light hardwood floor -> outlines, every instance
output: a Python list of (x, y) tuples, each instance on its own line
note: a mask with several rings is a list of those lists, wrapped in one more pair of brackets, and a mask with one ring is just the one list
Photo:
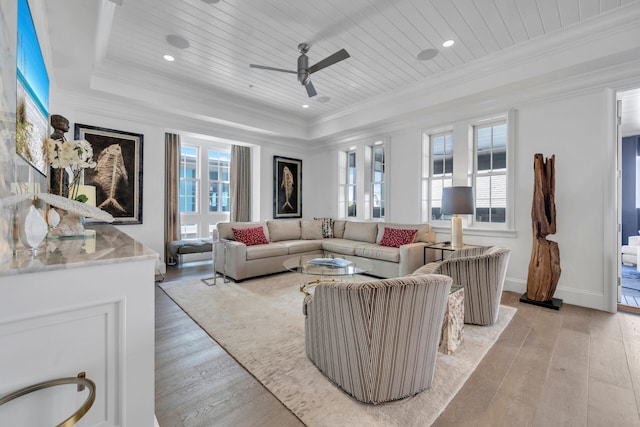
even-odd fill
[[(434, 425), (447, 426), (640, 426), (640, 315), (620, 312), (616, 315), (566, 304), (558, 311), (520, 303), (518, 294), (505, 291), (502, 304), (518, 307), (518, 311), (505, 331)], [(158, 288), (156, 292), (156, 414), (161, 427), (221, 426), (296, 426), (304, 424), (219, 346)], [(182, 268), (169, 270), (166, 280), (175, 280), (185, 277), (209, 277), (210, 265), (192, 263)]]

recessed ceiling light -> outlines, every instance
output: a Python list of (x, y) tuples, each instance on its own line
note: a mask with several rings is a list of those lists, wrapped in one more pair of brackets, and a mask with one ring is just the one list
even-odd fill
[(421, 61), (431, 60), (432, 59), (438, 55), (438, 50), (434, 48), (431, 48), (423, 50), (416, 55), (416, 58)]
[(302, 107), (303, 108), (307, 109), (308, 107), (309, 109), (309, 105), (307, 104), (303, 104)]
[(325, 103), (330, 101), (330, 98), (327, 96), (321, 96), (317, 98), (317, 102), (321, 103)]
[(452, 47), (450, 46), (454, 45), (455, 41), (453, 40), (445, 40), (447, 41), (443, 42), (442, 46), (445, 47)]
[(184, 37), (177, 35), (170, 34), (172, 35), (166, 35), (166, 39), (169, 44), (177, 48), (184, 49), (188, 48), (190, 45), (189, 41), (184, 38)]
[(162, 57), (167, 61), (171, 62), (175, 60), (176, 59), (172, 56), (167, 54)]

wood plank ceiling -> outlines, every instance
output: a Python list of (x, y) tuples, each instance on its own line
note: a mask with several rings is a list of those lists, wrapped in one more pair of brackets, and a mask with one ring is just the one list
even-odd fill
[[(628, 0), (332, 0), (325, 1), (292, 0), (125, 0), (116, 8), (105, 57), (114, 63), (157, 73), (179, 82), (189, 82), (219, 93), (236, 96), (266, 107), (301, 114), (301, 104), (310, 104), (306, 117), (315, 117), (343, 109), (368, 99), (406, 87), (464, 64), (563, 30), (578, 23), (592, 19), (633, 2)], [(248, 68), (250, 63), (295, 70), (298, 55), (297, 44), (308, 41), (312, 46), (308, 54), (310, 65), (345, 47), (352, 57), (311, 75), (318, 95), (310, 100), (294, 74)], [(167, 35), (178, 35), (189, 42), (189, 47), (182, 49), (169, 45)], [(415, 56), (424, 49), (438, 49), (438, 55), (430, 61), (420, 61)], [(450, 39), (456, 42), (451, 48), (444, 48), (441, 43)], [(174, 56), (176, 61), (170, 63), (163, 60), (165, 53)]]

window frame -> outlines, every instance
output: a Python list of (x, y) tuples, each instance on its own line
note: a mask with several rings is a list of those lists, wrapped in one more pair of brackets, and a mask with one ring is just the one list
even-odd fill
[[(370, 219), (378, 221), (385, 221), (387, 213), (388, 188), (387, 183), (388, 179), (387, 168), (387, 149), (384, 141), (376, 141), (371, 147), (371, 163), (370, 167), (371, 175), (370, 180), (371, 186), (370, 190), (371, 196), (371, 206)], [(382, 150), (382, 165), (381, 180), (376, 180), (376, 150)], [(375, 188), (377, 184), (381, 187), (380, 210), (381, 214), (379, 216), (375, 216), (376, 202), (375, 197), (376, 193)]]
[[(215, 226), (218, 222), (230, 220), (230, 211), (209, 211), (210, 198), (209, 187), (210, 182), (209, 177), (209, 151), (228, 153), (230, 157), (231, 150), (231, 146), (226, 144), (211, 144), (192, 140), (188, 140), (181, 143), (180, 162), (180, 166), (182, 171), (182, 148), (196, 148), (196, 171), (197, 177), (193, 180), (197, 182), (196, 191), (196, 212), (182, 212), (179, 204), (178, 209), (180, 217), (180, 239), (198, 239), (212, 237)], [(183, 200), (182, 191), (182, 187), (183, 179), (180, 177), (179, 194), (179, 201)], [(232, 202), (229, 198), (229, 207)], [(222, 193), (217, 196), (222, 198)], [(187, 234), (187, 230), (192, 231)], [(195, 234), (193, 231), (195, 225)]]
[[(421, 214), (423, 222), (432, 224), (434, 226), (440, 226), (444, 227), (450, 225), (450, 217), (439, 219), (433, 219), (434, 198), (433, 186), (435, 182), (439, 181), (443, 183), (441, 188), (453, 185), (455, 168), (453, 166), (456, 157), (455, 142), (455, 136), (453, 128), (446, 128), (423, 133), (422, 148), (422, 181)], [(446, 137), (451, 135), (451, 146), (452, 150), (451, 155), (451, 173), (446, 173), (446, 148), (443, 154), (443, 174), (434, 175), (434, 139), (440, 137), (445, 137), (444, 143), (446, 144)], [(449, 181), (449, 185), (445, 185), (445, 181)]]
[[(469, 135), (470, 133), (469, 149), (470, 155), (468, 179), (474, 189), (474, 212), (471, 221), (468, 225), (469, 230), (474, 230), (478, 231), (487, 230), (491, 232), (514, 232), (515, 228), (514, 217), (515, 219), (514, 208), (515, 193), (514, 182), (515, 131), (514, 126), (515, 110), (511, 110), (505, 114), (498, 115), (475, 121), (470, 124)], [(505, 140), (506, 151), (504, 172), (486, 172), (478, 173), (477, 146), (477, 129), (483, 127), (499, 125), (497, 124), (505, 124)], [(478, 176), (484, 177), (489, 176), (505, 176), (505, 207), (504, 222), (483, 222), (477, 221), (477, 192), (478, 188), (477, 181)]]
[[(358, 167), (357, 162), (358, 158), (356, 149), (350, 149), (346, 151), (346, 166), (345, 189), (345, 218), (350, 219), (357, 218), (358, 208), (358, 181), (357, 177), (358, 171)], [(353, 203), (355, 210), (355, 215), (350, 215), (351, 194), (354, 198)], [(351, 156), (353, 156), (353, 174), (350, 173)], [(351, 177), (353, 177), (353, 181), (352, 183)]]
[[(207, 150), (207, 176), (208, 184), (207, 188), (208, 206), (211, 207), (211, 184), (216, 183), (218, 188), (217, 197), (217, 203), (216, 204), (217, 208), (214, 212), (208, 209), (208, 213), (217, 213), (230, 212), (231, 203), (230, 196), (230, 169), (231, 165), (230, 158), (230, 151), (223, 150), (209, 147)], [(218, 176), (220, 178), (223, 168), (220, 163), (221, 159), (220, 154), (223, 153), (228, 154), (229, 161), (227, 167), (227, 174), (228, 180), (219, 179), (217, 180), (212, 180), (209, 174), (210, 170), (210, 164), (211, 160), (217, 160)], [(224, 196), (224, 184), (227, 184), (228, 194), (226, 198)], [(223, 199), (227, 199), (227, 210), (222, 209), (224, 206)], [(210, 156), (211, 151), (215, 153), (219, 156), (213, 159)]]

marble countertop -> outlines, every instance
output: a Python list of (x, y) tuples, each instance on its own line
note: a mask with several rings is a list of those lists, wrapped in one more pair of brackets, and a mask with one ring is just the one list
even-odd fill
[[(87, 226), (88, 235), (84, 238), (47, 239), (40, 245), (38, 252), (35, 256), (25, 249), (18, 249), (16, 255), (0, 265), (0, 277), (4, 276), (83, 267), (94, 265), (118, 263), (144, 259), (156, 259), (158, 254), (143, 244), (111, 225), (99, 225), (95, 226)], [(95, 235), (91, 236), (91, 230), (95, 230)]]

